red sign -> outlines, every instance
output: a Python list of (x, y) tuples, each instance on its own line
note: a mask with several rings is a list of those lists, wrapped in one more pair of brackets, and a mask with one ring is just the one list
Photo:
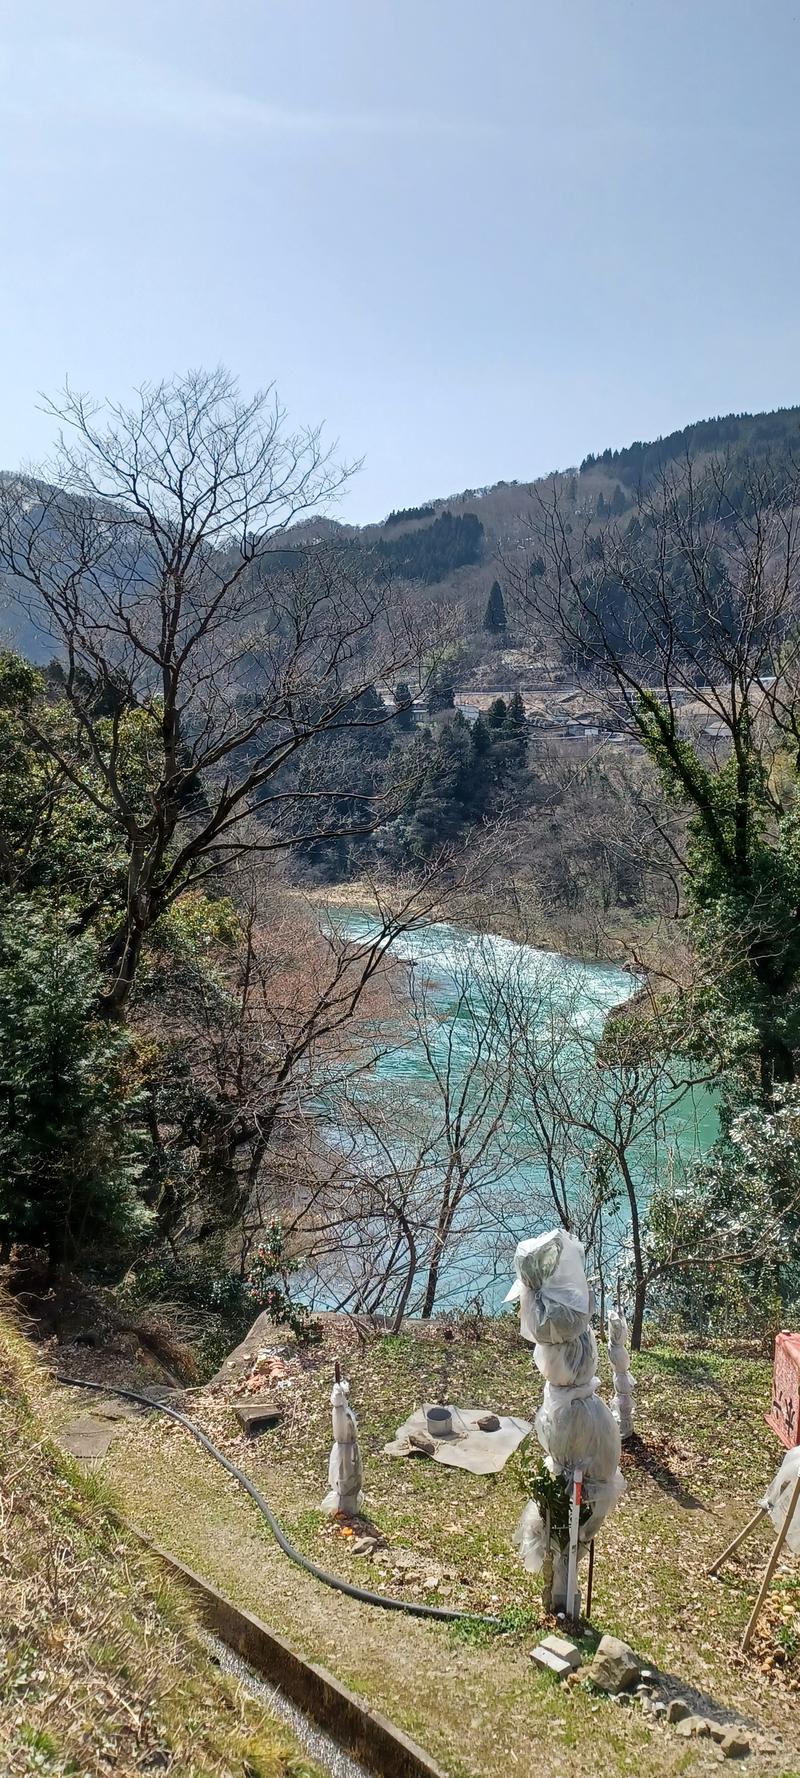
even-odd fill
[(767, 1422), (785, 1446), (790, 1448), (800, 1443), (800, 1334), (785, 1332), (777, 1333), (775, 1347), (771, 1410), (767, 1417)]

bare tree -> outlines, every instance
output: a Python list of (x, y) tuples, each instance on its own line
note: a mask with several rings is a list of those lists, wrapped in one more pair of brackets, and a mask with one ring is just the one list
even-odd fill
[[(159, 991), (149, 1011), (146, 997), (137, 1009), (136, 1026), (147, 1039), (148, 1123), (157, 1232), (173, 1244), (239, 1229), (242, 1265), (254, 1240), (279, 1209), (294, 1232), (301, 1205), (309, 1221), (327, 1170), (316, 1166), (325, 1108), (374, 1060), (376, 1023), (389, 1000), (392, 943), (430, 917), (442, 891), (436, 866), (407, 887), (395, 883), (390, 901), (374, 898), (374, 926), (363, 940), (348, 939), (334, 920), (322, 918), (259, 862), (243, 858), (227, 872), (226, 884), (236, 912), (233, 935), (208, 949), (203, 937), (160, 959)], [(288, 1192), (283, 1174), (289, 1164), (298, 1175)]]
[[(369, 689), (419, 667), (421, 645), (399, 596), (390, 596), (385, 576), (363, 550), (276, 546), (292, 520), (329, 502), (348, 476), (324, 451), (318, 432), (291, 433), (272, 391), (243, 401), (227, 372), (217, 370), (142, 388), (134, 405), (97, 407), (70, 390), (48, 409), (63, 425), (51, 478), (0, 482), (0, 563), (32, 622), (49, 636), (64, 669), (64, 691), (76, 730), (70, 747), (31, 711), (26, 719), (31, 738), (120, 836), (128, 862), (124, 905), (112, 922), (104, 1009), (119, 1017), (131, 992), (145, 935), (176, 898), (243, 851), (281, 849), (377, 824), (380, 808), (365, 814), (356, 782), (350, 795), (361, 816), (348, 820), (346, 791), (290, 772), (294, 761), (317, 738), (387, 720), (387, 711), (365, 713), (358, 703)], [(140, 713), (133, 764), (130, 711)], [(111, 714), (96, 721), (98, 698)]]

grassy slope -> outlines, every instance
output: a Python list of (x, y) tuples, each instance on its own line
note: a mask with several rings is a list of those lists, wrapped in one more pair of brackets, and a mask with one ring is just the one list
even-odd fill
[[(180, 1432), (155, 1421), (130, 1427), (109, 1452), (107, 1466), (137, 1521), (234, 1597), (262, 1615), (416, 1735), (456, 1778), (475, 1778), (487, 1771), (529, 1769), (532, 1749), (541, 1778), (603, 1772), (702, 1772), (717, 1756), (708, 1744), (687, 1742), (580, 1688), (560, 1692), (528, 1664), (539, 1589), (517, 1564), (509, 1540), (521, 1503), (511, 1465), (500, 1478), (463, 1477), (434, 1464), (391, 1461), (381, 1446), (414, 1402), (444, 1393), (461, 1402), (530, 1414), (541, 1394), (527, 1354), (501, 1323), (475, 1344), (405, 1337), (341, 1351), (361, 1419), (369, 1511), (393, 1550), (387, 1566), (355, 1555), (318, 1512), (329, 1442), (330, 1345), (304, 1358), (288, 1391), (285, 1426), (246, 1451), (235, 1435), (228, 1401), (207, 1391), (190, 1397), (191, 1409), (262, 1485), (297, 1543), (328, 1566), (385, 1590), (512, 1616), (508, 1634), (490, 1642), (361, 1607), (318, 1586), (283, 1560), (249, 1503)], [(696, 1687), (710, 1706), (740, 1712), (751, 1722), (758, 1747), (749, 1771), (800, 1773), (800, 1710), (784, 1679), (762, 1670), (763, 1649), (746, 1662), (736, 1652), (768, 1541), (759, 1537), (722, 1585), (704, 1578), (710, 1560), (744, 1521), (777, 1460), (776, 1443), (762, 1421), (769, 1396), (769, 1366), (762, 1360), (658, 1347), (636, 1361), (644, 1451), (627, 1469), (629, 1492), (598, 1545), (594, 1625), (626, 1636), (675, 1680), (674, 1691)], [(798, 1565), (788, 1564), (782, 1577), (797, 1599)], [(401, 1573), (404, 1550), (421, 1558), (415, 1573)]]
[(43, 1379), (18, 1338), (0, 1314), (0, 1771), (4, 1774), (125, 1775), (160, 1771), (200, 1778), (313, 1778), (314, 1772), (285, 1731), (216, 1673), (194, 1633), (186, 1606), (157, 1570), (121, 1532), (109, 1513), (102, 1485), (57, 1453), (46, 1440)]

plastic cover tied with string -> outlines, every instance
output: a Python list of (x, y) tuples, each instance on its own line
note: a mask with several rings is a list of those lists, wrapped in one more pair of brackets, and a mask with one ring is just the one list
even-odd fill
[(630, 1366), (628, 1328), (626, 1317), (622, 1312), (610, 1311), (608, 1317), (608, 1353), (613, 1373), (615, 1390), (610, 1409), (617, 1421), (622, 1440), (630, 1438), (634, 1430), (635, 1381)]
[[(553, 1477), (559, 1477), (567, 1494), (571, 1493), (576, 1470), (582, 1472), (582, 1501), (579, 1545), (584, 1551), (625, 1488), (619, 1466), (621, 1443), (619, 1426), (606, 1403), (597, 1395), (597, 1341), (589, 1324), (595, 1302), (584, 1269), (583, 1245), (565, 1230), (554, 1230), (519, 1244), (515, 1256), (516, 1281), (506, 1300), (519, 1300), (522, 1337), (534, 1343), (534, 1362), (545, 1381), (544, 1400), (535, 1417), (535, 1431), (545, 1455), (545, 1466)], [(541, 1572), (549, 1555), (553, 1555), (553, 1603), (565, 1603), (567, 1583), (565, 1545), (549, 1530), (547, 1518), (534, 1499), (525, 1506), (513, 1539), (524, 1565), (532, 1572)]]
[[(781, 1465), (759, 1504), (766, 1508), (776, 1533), (781, 1530), (785, 1522), (796, 1483), (800, 1474), (800, 1445), (787, 1451)], [(791, 1522), (786, 1533), (786, 1545), (793, 1554), (800, 1555), (800, 1500), (792, 1513)]]
[(584, 1250), (581, 1243), (565, 1231), (557, 1230), (519, 1243), (515, 1255), (516, 1281), (505, 1301), (520, 1301), (520, 1330), (523, 1339), (535, 1344), (550, 1345), (577, 1341), (587, 1331), (594, 1308), (594, 1300), (583, 1267)]
[(323, 1510), (353, 1516), (359, 1512), (363, 1502), (363, 1466), (358, 1441), (357, 1421), (348, 1400), (349, 1386), (345, 1382), (335, 1381), (331, 1395), (333, 1442), (328, 1469), (329, 1491), (322, 1503)]

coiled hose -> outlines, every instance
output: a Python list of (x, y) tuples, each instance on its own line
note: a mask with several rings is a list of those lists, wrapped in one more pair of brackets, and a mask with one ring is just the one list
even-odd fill
[(265, 1498), (247, 1476), (220, 1451), (196, 1423), (171, 1405), (146, 1394), (119, 1386), (95, 1382), (55, 1372), (56, 1380), (68, 1386), (92, 1390), (102, 1394), (114, 1394), (164, 1413), (183, 1427), (239, 1484), (250, 1496), (266, 1520), (280, 1548), (287, 1557), (323, 1584), (360, 1602), (422, 1618), (450, 1622), (466, 1620), (499, 1629), (501, 1624), (498, 1618), (482, 1614), (426, 1605), (373, 1592), (355, 1585), (327, 1571), (302, 1554), (288, 1539)]

